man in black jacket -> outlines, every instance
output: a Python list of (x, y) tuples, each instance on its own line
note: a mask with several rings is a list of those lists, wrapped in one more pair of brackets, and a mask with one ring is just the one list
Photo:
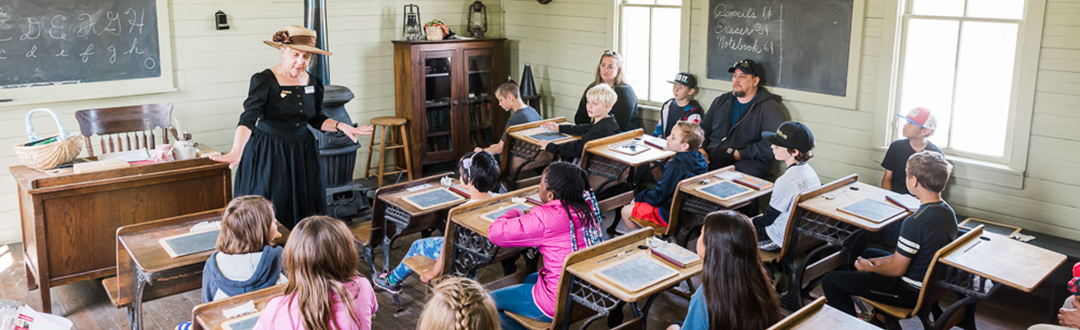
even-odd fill
[(770, 144), (760, 137), (762, 132), (774, 132), (786, 120), (780, 107), (781, 97), (770, 93), (762, 85), (763, 68), (753, 60), (747, 59), (736, 63), (727, 71), (732, 72), (732, 91), (716, 97), (704, 117), (701, 125), (705, 135), (704, 145), (710, 161), (710, 171), (734, 164), (737, 171), (763, 179), (768, 174), (770, 161), (773, 157)]

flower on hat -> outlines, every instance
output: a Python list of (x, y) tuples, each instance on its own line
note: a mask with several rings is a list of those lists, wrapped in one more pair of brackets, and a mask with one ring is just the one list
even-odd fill
[(287, 44), (291, 43), (291, 39), (288, 32), (289, 31), (283, 30), (277, 32), (273, 35), (272, 40), (279, 43)]
[(437, 26), (441, 28), (443, 32), (443, 34), (448, 36), (450, 33), (449, 29), (446, 24), (441, 21), (442, 20), (435, 19), (425, 24), (425, 28), (435, 26)]

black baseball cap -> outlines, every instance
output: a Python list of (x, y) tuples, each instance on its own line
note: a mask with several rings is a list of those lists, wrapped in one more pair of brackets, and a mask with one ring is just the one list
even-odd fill
[(697, 83), (694, 75), (687, 72), (680, 72), (676, 74), (675, 79), (667, 82), (674, 84), (679, 84), (684, 85), (692, 89), (696, 88)]
[(776, 132), (761, 132), (762, 138), (771, 144), (790, 149), (795, 149), (801, 152), (805, 153), (814, 148), (814, 136), (808, 127), (801, 123), (792, 121), (788, 121), (781, 124)]
[(748, 74), (751, 74), (758, 77), (762, 77), (764, 72), (760, 64), (755, 61), (751, 59), (744, 59), (744, 60), (734, 63), (728, 70), (729, 73), (734, 73), (736, 69)]

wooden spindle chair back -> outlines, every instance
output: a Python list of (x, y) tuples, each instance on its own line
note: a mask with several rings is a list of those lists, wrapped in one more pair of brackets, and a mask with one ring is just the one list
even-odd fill
[(154, 149), (157, 144), (154, 129), (160, 127), (162, 143), (169, 144), (167, 129), (170, 125), (170, 121), (173, 105), (169, 102), (143, 105), (97, 109), (78, 110), (76, 114), (85, 143), (86, 149), (90, 157), (96, 156), (91, 138), (95, 134), (99, 135), (100, 147), (100, 154), (135, 150), (143, 148)]

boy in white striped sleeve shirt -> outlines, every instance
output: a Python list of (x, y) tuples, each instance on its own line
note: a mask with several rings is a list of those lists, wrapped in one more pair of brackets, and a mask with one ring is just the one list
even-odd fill
[(906, 183), (908, 190), (920, 200), (921, 206), (913, 215), (904, 220), (895, 253), (890, 253), (877, 249), (867, 249), (856, 261), (854, 265), (857, 271), (836, 271), (826, 274), (822, 281), (823, 290), (829, 305), (854, 316), (855, 312), (852, 296), (859, 296), (897, 307), (914, 308), (922, 285), (922, 281), (936, 251), (953, 241), (958, 231), (954, 210), (940, 198), (952, 168), (941, 153), (923, 151), (910, 156), (906, 164)]

